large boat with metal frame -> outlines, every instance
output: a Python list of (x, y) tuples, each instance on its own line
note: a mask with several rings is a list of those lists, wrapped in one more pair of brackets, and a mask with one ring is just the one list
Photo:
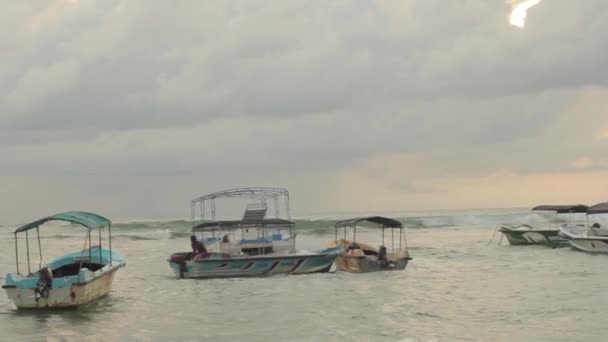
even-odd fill
[(580, 204), (574, 205), (540, 205), (533, 208), (530, 214), (530, 224), (524, 224), (516, 226), (505, 224), (500, 225), (498, 229), (507, 239), (510, 245), (546, 245), (552, 247), (564, 247), (569, 245), (568, 241), (559, 235), (560, 229), (559, 225), (552, 225), (545, 223), (534, 223), (535, 214), (540, 213), (553, 213), (558, 215), (569, 214), (568, 220), (575, 225), (575, 214), (587, 213), (588, 206)]
[[(566, 224), (561, 226), (559, 233), (573, 248), (590, 253), (608, 253), (608, 228), (604, 222), (604, 227), (599, 223), (600, 219), (597, 215), (608, 214), (608, 202), (604, 202), (595, 205), (588, 208), (585, 224)], [(589, 221), (593, 218), (598, 218), (592, 225)]]
[[(296, 248), (296, 236), (295, 223), (291, 220), (289, 212), (289, 193), (286, 189), (268, 188), (241, 188), (217, 192), (192, 200), (191, 206), (193, 227), (191, 231), (198, 241), (204, 244), (207, 253), (182, 252), (173, 254), (168, 260), (171, 267), (180, 278), (202, 278), (264, 276), (279, 274), (303, 274), (329, 271), (341, 249), (336, 247), (316, 253), (297, 253)], [(238, 220), (216, 220), (216, 200), (226, 198), (252, 199), (256, 202), (247, 204), (243, 217)], [(275, 217), (266, 217), (270, 203), (274, 210)], [(281, 203), (285, 211), (287, 218), (281, 218)], [(206, 221), (205, 216), (206, 211), (211, 211), (211, 219)]]
[[(16, 273), (9, 273), (3, 286), (8, 296), (19, 309), (67, 308), (80, 306), (109, 294), (116, 271), (125, 265), (125, 260), (121, 254), (112, 250), (111, 241), (111, 221), (104, 217), (93, 213), (72, 211), (52, 215), (27, 224), (14, 231), (15, 239)], [(40, 235), (40, 226), (50, 221), (63, 221), (82, 226), (87, 229), (83, 250), (68, 253), (43, 264), (43, 259)], [(35, 231), (38, 244), (37, 248), (39, 260), (37, 270), (32, 270), (31, 261), (32, 248), (30, 246), (30, 231)], [(19, 235), (25, 238), (25, 252), (27, 256), (27, 273), (22, 273), (19, 260)], [(106, 227), (108, 231), (108, 248), (102, 247), (102, 231)], [(93, 231), (98, 230), (98, 246), (92, 246)]]
[[(340, 221), (335, 224), (335, 245), (342, 248), (342, 252), (336, 260), (336, 267), (338, 271), (358, 273), (370, 272), (386, 270), (404, 270), (411, 259), (408, 249), (403, 226), (401, 222), (393, 219), (379, 216), (368, 216)], [(381, 243), (378, 247), (374, 247), (369, 244), (357, 241), (357, 229), (381, 231)], [(350, 230), (352, 234), (352, 240), (347, 240), (347, 230)], [(390, 236), (386, 235), (386, 230), (390, 231)], [(396, 238), (395, 230), (399, 231)], [(338, 233), (341, 228), (342, 235)], [(337, 239), (341, 235), (343, 239)]]

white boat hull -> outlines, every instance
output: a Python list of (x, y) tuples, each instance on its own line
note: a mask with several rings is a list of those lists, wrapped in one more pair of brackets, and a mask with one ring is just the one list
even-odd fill
[(608, 253), (608, 239), (600, 239), (586, 238), (584, 239), (570, 239), (569, 242), (572, 247), (586, 252), (593, 253)]
[(608, 236), (604, 235), (596, 235), (590, 234), (588, 230), (584, 230), (579, 227), (572, 227), (565, 225), (560, 230), (560, 235), (567, 240), (573, 248), (590, 253), (608, 253)]
[(19, 309), (65, 308), (76, 307), (108, 295), (111, 290), (113, 281), (114, 275), (118, 267), (116, 267), (92, 279), (84, 284), (76, 285), (69, 287), (51, 289), (47, 298), (40, 298), (36, 299), (35, 289), (11, 287), (5, 287), (7, 295)]

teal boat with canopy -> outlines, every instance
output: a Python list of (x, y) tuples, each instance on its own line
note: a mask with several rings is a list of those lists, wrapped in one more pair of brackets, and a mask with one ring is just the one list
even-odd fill
[[(3, 287), (9, 297), (19, 309), (61, 308), (74, 307), (85, 304), (109, 294), (116, 270), (126, 265), (124, 258), (119, 252), (112, 250), (111, 239), (111, 221), (105, 217), (89, 212), (71, 211), (57, 214), (37, 220), (22, 226), (14, 232), (15, 244), (16, 272), (7, 274), (5, 283)], [(87, 230), (84, 245), (82, 250), (70, 252), (43, 264), (43, 259), (40, 232), (40, 227), (51, 221), (62, 221), (82, 226)], [(24, 251), (20, 249), (20, 237), (25, 240), (25, 251), (27, 263), (27, 271), (20, 268), (20, 256)], [(32, 269), (32, 255), (37, 249), (38, 265), (37, 269)], [(103, 247), (103, 229), (107, 229), (107, 236), (108, 248)], [(34, 231), (37, 242), (36, 248), (29, 245)], [(91, 245), (95, 239), (98, 245)]]

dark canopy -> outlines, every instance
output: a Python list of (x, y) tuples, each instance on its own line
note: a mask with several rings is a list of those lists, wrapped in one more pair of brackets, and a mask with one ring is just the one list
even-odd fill
[(573, 205), (540, 205), (533, 208), (532, 210), (537, 211), (553, 211), (557, 213), (586, 213), (588, 209), (587, 205), (578, 204)]
[(238, 229), (244, 227), (258, 226), (262, 227), (277, 226), (290, 226), (296, 224), (292, 221), (276, 218), (270, 218), (272, 219), (250, 220), (235, 220), (219, 221), (205, 222), (195, 226), (192, 229), (192, 231), (206, 231), (221, 230)]
[(377, 224), (382, 226), (382, 228), (402, 228), (403, 226), (401, 222), (393, 219), (380, 216), (370, 216), (368, 217), (362, 217), (356, 218), (340, 221), (335, 224), (335, 228), (342, 228), (353, 227), (357, 226), (360, 222), (367, 222)]
[(105, 217), (92, 213), (86, 212), (72, 211), (57, 214), (47, 217), (38, 220), (27, 224), (17, 229), (14, 233), (17, 233), (33, 229), (49, 221), (64, 221), (79, 224), (89, 229), (95, 229), (110, 225), (111, 221)]
[(589, 214), (597, 214), (608, 213), (608, 202), (603, 202), (598, 204), (597, 204), (590, 207), (589, 208), (587, 212)]

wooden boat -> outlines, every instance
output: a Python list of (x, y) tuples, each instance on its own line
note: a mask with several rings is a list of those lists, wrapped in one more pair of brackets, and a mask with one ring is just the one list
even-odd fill
[[(190, 230), (197, 240), (205, 245), (207, 252), (196, 255), (191, 252), (174, 253), (168, 260), (171, 267), (180, 278), (203, 278), (265, 276), (279, 274), (303, 274), (329, 271), (340, 251), (340, 247), (329, 248), (317, 253), (297, 253), (296, 248), (296, 238), (295, 223), (289, 219), (289, 194), (287, 190), (272, 188), (241, 188), (213, 193), (196, 199), (192, 201), (192, 212), (193, 226)], [(259, 201), (248, 205), (241, 220), (215, 220), (215, 200), (222, 198), (247, 198)], [(275, 218), (266, 218), (268, 207), (267, 202), (274, 202)], [(287, 218), (280, 218), (279, 202), (283, 202)], [(206, 203), (212, 208), (210, 221), (205, 220)]]
[[(342, 247), (342, 252), (336, 260), (336, 268), (340, 271), (358, 273), (379, 271), (386, 270), (404, 270), (411, 259), (408, 250), (402, 223), (396, 220), (379, 216), (369, 216), (340, 221), (335, 224), (335, 245)], [(382, 244), (376, 248), (369, 244), (361, 243), (356, 240), (357, 232), (357, 228), (371, 228), (380, 229)], [(351, 229), (352, 235), (352, 240), (346, 240), (347, 230)], [(339, 240), (339, 230), (343, 229), (343, 238)], [(395, 241), (395, 230), (398, 230), (398, 242)], [(388, 229), (391, 232), (388, 238), (385, 233)], [(387, 247), (387, 240), (391, 242)]]
[(570, 214), (571, 216), (577, 213), (586, 213), (588, 207), (579, 203), (575, 205), (542, 205), (534, 207), (530, 215), (531, 223), (517, 226), (508, 225), (504, 224), (500, 226), (498, 230), (506, 237), (510, 245), (546, 245), (552, 247), (561, 247), (568, 246), (568, 241), (559, 235), (560, 229), (558, 225), (553, 226), (534, 224), (532, 220), (536, 212), (552, 212), (556, 214)]
[(582, 225), (567, 224), (562, 226), (559, 233), (573, 248), (590, 253), (608, 253), (608, 227), (603, 227), (598, 223), (589, 224), (590, 218), (594, 218), (594, 215), (608, 214), (608, 202), (604, 202), (595, 205), (588, 208), (586, 223)]
[[(111, 248), (111, 223), (108, 219), (93, 213), (72, 211), (56, 214), (33, 222), (18, 228), (15, 232), (16, 273), (9, 273), (3, 286), (8, 296), (19, 309), (33, 309), (77, 307), (109, 294), (116, 271), (126, 265), (123, 256)], [(43, 266), (39, 227), (48, 221), (64, 221), (83, 226), (88, 230), (83, 250), (68, 253), (52, 260)], [(38, 243), (39, 260), (38, 269), (32, 272), (30, 260), (30, 234), (31, 230), (35, 230)], [(24, 234), (28, 268), (26, 273), (22, 275), (19, 265), (18, 234)], [(102, 231), (104, 227), (108, 227), (108, 248), (102, 247)], [(91, 246), (92, 230), (99, 230), (99, 245)]]

